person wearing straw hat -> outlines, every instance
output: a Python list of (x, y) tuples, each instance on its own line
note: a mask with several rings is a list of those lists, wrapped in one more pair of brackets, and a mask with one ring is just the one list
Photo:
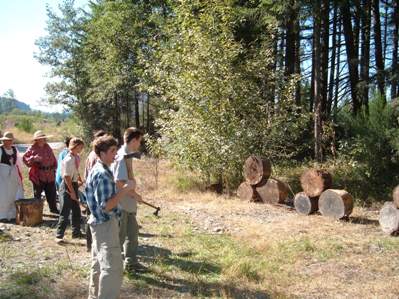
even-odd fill
[(57, 161), (51, 148), (47, 143), (47, 139), (53, 136), (44, 134), (41, 130), (34, 132), (33, 139), (33, 144), (28, 149), (23, 156), (23, 161), (29, 168), (29, 178), (33, 184), (34, 196), (36, 198), (40, 198), (43, 190), (44, 190), (49, 208), (51, 213), (59, 214), (56, 202), (55, 172), (57, 167)]
[(15, 219), (16, 215), (15, 200), (19, 198), (23, 198), (23, 188), (21, 170), (21, 163), (17, 148), (13, 145), (14, 137), (11, 132), (5, 132), (4, 136), (0, 138), (1, 144), (0, 149), (0, 221), (5, 222)]
[(56, 238), (57, 244), (63, 241), (64, 234), (67, 226), (70, 213), (72, 210), (72, 238), (81, 238), (83, 235), (80, 230), (81, 212), (79, 202), (78, 192), (79, 185), (83, 185), (79, 172), (80, 157), (79, 155), (83, 149), (84, 143), (80, 138), (72, 138), (70, 141), (68, 146), (69, 152), (62, 162), (61, 172), (62, 174), (62, 182), (60, 186), (60, 214), (57, 227)]

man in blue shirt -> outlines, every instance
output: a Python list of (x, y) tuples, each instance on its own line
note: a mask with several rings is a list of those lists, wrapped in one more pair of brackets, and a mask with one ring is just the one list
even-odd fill
[(123, 266), (120, 246), (119, 235), (118, 217), (120, 213), (118, 206), (120, 200), (130, 193), (134, 192), (134, 188), (133, 184), (129, 182), (117, 191), (112, 172), (109, 167), (114, 160), (117, 152), (117, 140), (111, 136), (106, 135), (96, 139), (93, 143), (93, 148), (96, 154), (99, 159), (91, 171), (86, 182), (86, 197), (88, 206), (91, 212), (89, 223), (93, 238), (92, 249), (92, 258), (91, 271), (89, 285), (89, 299), (113, 299), (119, 297), (123, 274)]

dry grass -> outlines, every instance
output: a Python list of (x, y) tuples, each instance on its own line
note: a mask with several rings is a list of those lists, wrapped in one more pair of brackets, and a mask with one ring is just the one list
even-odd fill
[[(349, 221), (333, 221), (319, 215), (303, 216), (288, 208), (241, 202), (234, 197), (220, 196), (204, 191), (204, 187), (193, 174), (177, 172), (167, 161), (161, 161), (157, 189), (155, 173), (155, 161), (144, 159), (134, 161), (134, 169), (142, 192), (147, 200), (161, 206), (161, 219), (152, 217), (152, 209), (141, 205), (139, 211), (139, 221), (142, 226), (139, 253), (140, 260), (149, 267), (149, 272), (142, 275), (126, 275), (122, 290), (122, 298), (319, 298), (396, 298), (399, 293), (399, 239), (385, 236), (378, 227), (378, 209), (356, 208)], [(7, 293), (0, 287), (0, 298), (35, 298), (28, 295), (34, 291), (38, 298), (86, 298), (89, 257), (81, 243), (60, 247), (54, 243), (54, 219), (51, 226), (46, 225), (35, 228), (22, 228), (14, 225), (0, 240), (0, 283)], [(23, 240), (15, 241), (16, 236)]]
[[(153, 190), (154, 178), (153, 165), (147, 161), (137, 161), (135, 167), (148, 198), (153, 198), (160, 204), (182, 211), (188, 211), (200, 227), (209, 218), (217, 220), (218, 225), (221, 223), (236, 242), (244, 244), (259, 254), (259, 263), (264, 265), (260, 268), (254, 260), (238, 263), (236, 268), (228, 269), (229, 275), (240, 277), (240, 271), (249, 272), (249, 276), (255, 277), (258, 285), (272, 285), (274, 291), (291, 296), (323, 298), (360, 298), (397, 298), (399, 291), (399, 284), (395, 283), (399, 278), (399, 239), (384, 235), (378, 226), (378, 209), (355, 208), (349, 221), (334, 221), (318, 215), (306, 216), (298, 215), (295, 211), (282, 207), (243, 203), (234, 198), (220, 196), (207, 192), (180, 192), (174, 183), (181, 174), (173, 170), (167, 162), (163, 161), (160, 164), (159, 190)], [(251, 269), (256, 269), (255, 273), (251, 274)]]

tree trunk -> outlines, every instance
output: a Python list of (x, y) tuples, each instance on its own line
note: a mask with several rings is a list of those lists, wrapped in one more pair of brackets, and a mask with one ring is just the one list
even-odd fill
[(383, 37), (384, 35), (383, 50), (383, 60), (385, 63), (386, 59), (387, 42), (388, 20), (388, 7), (387, 2), (384, 3), (385, 11), (384, 16), (385, 20), (384, 25), (384, 32)]
[(332, 104), (333, 100), (333, 93), (334, 81), (335, 71), (337, 71), (335, 67), (336, 65), (336, 59), (337, 37), (337, 18), (338, 20), (337, 11), (337, 7), (334, 7), (333, 18), (333, 22), (332, 43), (332, 49), (331, 60), (330, 75), (328, 92), (327, 109), (327, 114), (330, 115), (331, 113)]
[(139, 101), (138, 94), (135, 90), (135, 97), (134, 95), (135, 101), (135, 118), (136, 128), (140, 128), (140, 118), (139, 105)]
[(359, 55), (359, 43), (360, 23), (361, 19), (360, 17), (361, 13), (360, 0), (353, 0), (354, 7), (355, 9), (354, 10), (353, 21), (354, 19), (353, 25), (354, 45), (354, 46), (356, 53), (357, 58)]
[(321, 118), (322, 124), (327, 118), (327, 102), (328, 80), (328, 71), (329, 49), (329, 22), (330, 20), (329, 15), (330, 9), (329, 4), (330, 0), (322, 0), (321, 13), (321, 22), (320, 45), (320, 50), (321, 54), (320, 57), (320, 64), (321, 70), (320, 68), (321, 78), (320, 82), (321, 104)]
[(265, 184), (256, 187), (256, 190), (260, 197), (264, 203), (277, 204), (281, 204), (285, 202), (288, 196), (288, 194), (289, 190), (287, 185), (283, 182), (276, 179), (271, 178), (270, 177)]
[(371, 13), (371, 5), (370, 0), (363, 0), (362, 19), (362, 24), (361, 37), (362, 43), (361, 47), (360, 70), (360, 93), (361, 103), (365, 108), (368, 115), (369, 90), (369, 75), (370, 53), (370, 35)]
[(297, 212), (301, 214), (308, 215), (312, 214), (318, 210), (318, 197), (311, 197), (307, 196), (305, 192), (300, 192), (295, 195), (294, 201), (294, 205)]
[(270, 177), (271, 173), (272, 170), (270, 161), (267, 159), (263, 159), (257, 156), (251, 155), (253, 156), (248, 157), (244, 164), (244, 176), (247, 182), (251, 185), (256, 185), (266, 180)]
[(150, 133), (150, 96), (151, 95), (147, 94), (147, 123), (146, 128), (147, 126), (147, 132)]
[(313, 85), (314, 111), (314, 132), (315, 146), (314, 144), (315, 159), (320, 162), (321, 162), (323, 158), (322, 153), (322, 105), (321, 82), (322, 78), (321, 67), (321, 47), (320, 43), (321, 31), (321, 27), (322, 25), (319, 5), (321, 1), (316, 1), (316, 4), (314, 8), (314, 43), (313, 47), (314, 55), (314, 70)]
[[(295, 74), (297, 74), (300, 78), (301, 72), (301, 68), (300, 59), (301, 55), (300, 51), (301, 47), (300, 24), (300, 11), (298, 1), (296, 1), (296, 17), (294, 29), (295, 33)], [(296, 85), (295, 98), (295, 102), (299, 107), (301, 104), (301, 82), (300, 79)]]
[(338, 24), (338, 32), (337, 36), (338, 40), (337, 43), (338, 47), (337, 54), (336, 76), (335, 81), (335, 85), (333, 113), (333, 117), (334, 121), (335, 121), (338, 109), (338, 101), (340, 77), (340, 68), (341, 48), (341, 43), (342, 25), (342, 21), (341, 17), (339, 17)]
[(398, 43), (399, 21), (399, 3), (398, 1), (394, 1), (394, 9), (392, 17), (392, 21), (394, 25), (393, 32), (392, 58), (391, 75), (391, 98), (394, 99), (398, 96), (398, 79), (399, 75), (398, 68)]
[(285, 76), (288, 77), (293, 74), (294, 74), (295, 66), (295, 34), (294, 27), (296, 15), (294, 4), (294, 1), (290, 1), (290, 4), (288, 8), (287, 17), (285, 22), (286, 24), (286, 36), (285, 59)]
[(382, 231), (388, 234), (397, 234), (399, 231), (399, 209), (391, 202), (385, 202), (385, 203), (380, 211), (379, 217), (379, 221)]
[(253, 202), (260, 201), (259, 195), (257, 193), (255, 189), (256, 188), (252, 186), (246, 182), (242, 182), (244, 183), (241, 183), (237, 190), (237, 195), (241, 200), (246, 201)]
[(377, 72), (377, 86), (380, 93), (383, 97), (385, 95), (384, 78), (384, 68), (383, 53), (381, 37), (381, 24), (380, 19), (379, 0), (372, 0), (372, 8), (374, 20), (374, 30), (375, 52), (375, 56)]
[(113, 109), (113, 113), (112, 130), (112, 134), (120, 143), (122, 139), (121, 136), (121, 121), (119, 105), (118, 96), (117, 92), (114, 93)]
[(348, 192), (344, 190), (328, 189), (321, 194), (319, 200), (319, 210), (323, 216), (325, 216), (337, 219), (341, 219), (348, 216), (352, 213), (353, 207), (353, 198)]
[(358, 97), (357, 88), (359, 78), (358, 71), (358, 58), (356, 54), (357, 52), (354, 46), (354, 37), (352, 29), (351, 16), (349, 4), (349, 0), (345, 0), (341, 2), (340, 10), (341, 10), (344, 32), (344, 33), (348, 63), (350, 84), (352, 99), (352, 110), (355, 115), (360, 111), (360, 105)]
[(310, 197), (317, 197), (321, 195), (321, 193), (332, 186), (332, 178), (331, 174), (326, 171), (322, 170), (312, 169), (307, 170), (301, 175), (300, 180), (301, 186), (306, 195)]

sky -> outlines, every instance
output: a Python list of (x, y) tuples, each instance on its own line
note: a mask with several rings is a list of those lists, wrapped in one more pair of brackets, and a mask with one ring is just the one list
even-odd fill
[[(40, 65), (34, 57), (34, 52), (38, 52), (35, 44), (35, 40), (46, 34), (45, 30), (47, 17), (46, 12), (46, 4), (53, 8), (57, 8), (59, 3), (63, 0), (0, 0), (0, 95), (2, 95), (9, 89), (13, 90), (17, 99), (30, 105), (32, 109), (36, 109), (51, 112), (62, 112), (62, 106), (50, 106), (43, 101), (46, 96), (44, 88), (46, 84), (50, 79), (46, 76), (49, 70), (46, 66)], [(75, 0), (76, 5), (80, 7), (84, 6), (89, 0)]]

